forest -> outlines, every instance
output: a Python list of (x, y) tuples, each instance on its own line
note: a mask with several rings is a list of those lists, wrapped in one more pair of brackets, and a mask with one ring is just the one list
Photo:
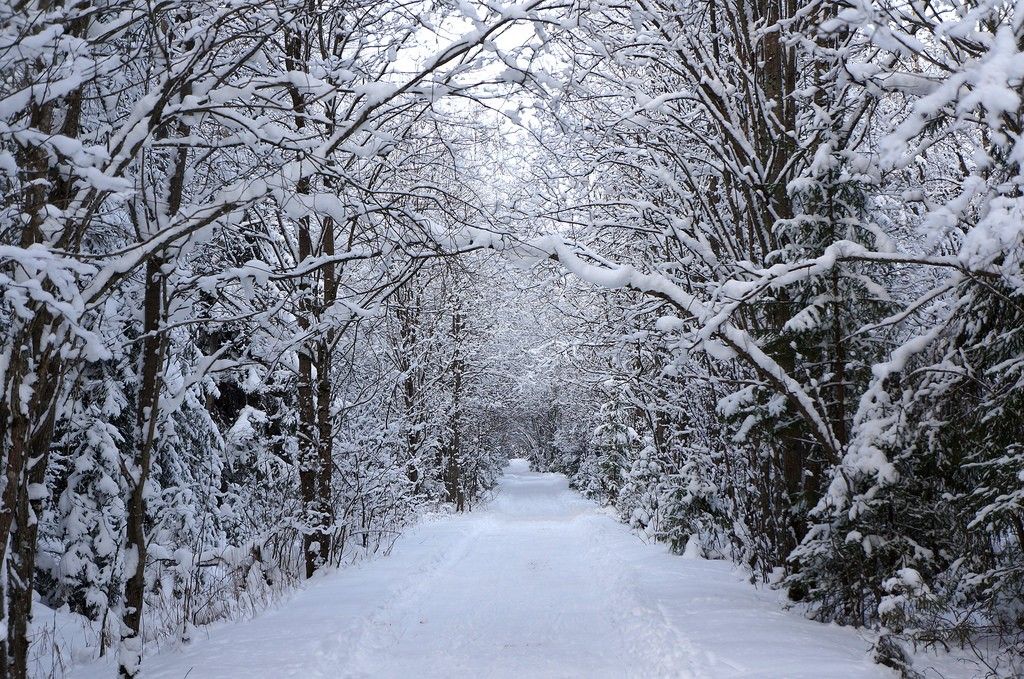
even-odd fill
[[(384, 554), (425, 513), (471, 512), (486, 502), (510, 456), (565, 475), (583, 495), (611, 508), (634, 531), (673, 550), (734, 563), (756, 587), (779, 591), (802, 615), (872, 633), (875, 660), (912, 679), (917, 648), (968, 649), (992, 678), (1024, 673), (1024, 0), (4, 0), (0, 19), (0, 677), (60, 676), (76, 662), (110, 655), (121, 678), (143, 676), (149, 650), (168, 638), (185, 644), (207, 625), (254, 616), (320, 572)], [(58, 609), (87, 622), (77, 659), (45, 630), (46, 615)]]

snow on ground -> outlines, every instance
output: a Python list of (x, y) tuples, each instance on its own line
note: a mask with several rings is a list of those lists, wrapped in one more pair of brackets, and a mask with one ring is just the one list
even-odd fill
[[(845, 679), (893, 677), (891, 672), (870, 662), (867, 643), (852, 629), (818, 624), (781, 609), (774, 594), (756, 591), (724, 562), (674, 557), (661, 546), (644, 544), (623, 525), (569, 488), (563, 475), (530, 472), (526, 461), (512, 461), (494, 499), (485, 509), (426, 522), (404, 534), (390, 556), (319, 577), (284, 605), (248, 622), (214, 627), (187, 647), (147, 657), (145, 676), (150, 679), (359, 678), (460, 678), (623, 677)], [(83, 667), (73, 676), (86, 679), (112, 676), (109, 664)]]

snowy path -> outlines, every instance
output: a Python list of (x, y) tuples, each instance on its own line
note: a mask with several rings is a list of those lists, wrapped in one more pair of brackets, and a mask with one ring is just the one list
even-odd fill
[[(841, 679), (894, 676), (868, 661), (867, 644), (851, 630), (818, 624), (781, 610), (772, 594), (756, 591), (737, 576), (726, 563), (684, 559), (668, 554), (663, 547), (646, 545), (615, 520), (570, 490), (561, 475), (533, 473), (521, 461), (510, 466), (491, 505), (470, 514), (426, 522), (401, 538), (392, 555), (335, 573), (314, 582), (284, 605), (250, 622), (219, 627), (184, 649), (147, 657), (145, 676), (154, 679), (304, 678), (392, 677), (396, 678), (573, 677), (739, 677)], [(110, 669), (93, 666), (79, 675), (90, 678)]]

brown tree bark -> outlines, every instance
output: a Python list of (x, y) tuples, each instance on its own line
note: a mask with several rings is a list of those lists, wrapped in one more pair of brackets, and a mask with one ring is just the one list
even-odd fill
[[(0, 677), (20, 679), (27, 676), (28, 626), (31, 616), (39, 518), (46, 496), (44, 482), (55, 425), (57, 401), (63, 380), (64, 362), (61, 357), (59, 343), (51, 331), (55, 318), (45, 307), (39, 306), (30, 322), (15, 333), (0, 411), (0, 442), (6, 446), (4, 468), (6, 482), (0, 506), (0, 561), (8, 571), (0, 596), (0, 620), (6, 623), (7, 635), (0, 642)], [(20, 244), (24, 249), (45, 240), (41, 229), (47, 204), (66, 209), (73, 189), (72, 179), (51, 168), (45, 147), (33, 146), (19, 149), (19, 165), (27, 171), (22, 209), (28, 220), (21, 233)], [(75, 138), (79, 135), (82, 98), (81, 88), (56, 101), (32, 106), (29, 124), (32, 128)], [(88, 27), (88, 18), (80, 18), (69, 23), (66, 30), (69, 35), (80, 37)], [(67, 229), (59, 237), (59, 245), (72, 251), (79, 245), (72, 232), (82, 229)], [(21, 399), (25, 384), (32, 384), (27, 401)], [(62, 122), (58, 128), (56, 122), (58, 108)]]
[[(303, 555), (305, 575), (309, 578), (330, 559), (333, 512), (331, 481), (333, 466), (333, 424), (330, 411), (332, 392), (330, 378), (333, 344), (330, 333), (324, 334), (316, 326), (322, 310), (331, 306), (335, 300), (337, 287), (334, 264), (321, 267), (322, 295), (319, 299), (317, 278), (315, 273), (302, 274), (299, 283), (298, 326), (305, 336), (298, 350), (298, 470), (303, 529)], [(285, 60), (288, 71), (305, 72), (310, 56), (312, 33), (308, 24), (316, 9), (307, 2), (304, 18), (285, 37)], [(313, 255), (313, 246), (311, 217), (305, 216), (297, 221), (298, 260), (302, 262)], [(305, 130), (308, 117), (305, 95), (293, 85), (288, 87), (296, 128)], [(321, 254), (329, 256), (335, 252), (333, 220), (325, 219), (321, 226)], [(312, 177), (303, 175), (296, 183), (296, 193), (307, 196), (312, 190)], [(310, 337), (312, 333), (320, 334), (318, 338)]]
[[(160, 414), (160, 401), (167, 350), (167, 339), (163, 333), (166, 279), (163, 269), (164, 257), (153, 255), (146, 261), (143, 302), (143, 338), (140, 363), (140, 380), (137, 401), (133, 460), (125, 466), (129, 492), (126, 508), (126, 574), (119, 655), (119, 676), (128, 678), (137, 676), (141, 665), (143, 646), (142, 628), (145, 593), (145, 570), (147, 554), (145, 528), (146, 513), (145, 486), (150, 472), (153, 450), (156, 444)], [(180, 209), (184, 192), (184, 181), (188, 160), (188, 149), (182, 146), (175, 155), (168, 183), (166, 208), (169, 215), (176, 215)], [(145, 215), (136, 215), (135, 219), (141, 235), (148, 232), (139, 221), (148, 219)], [(179, 124), (176, 129), (180, 136), (185, 137), (190, 133), (189, 125)], [(190, 95), (191, 87), (186, 83), (182, 90), (182, 97)]]
[[(316, 478), (316, 498), (319, 505), (322, 533), (320, 548), (324, 560), (328, 560), (332, 542), (334, 518), (332, 491), (333, 457), (333, 419), (331, 408), (333, 397), (331, 370), (333, 361), (334, 333), (328, 328), (319, 340), (317, 348), (317, 406), (318, 448)], [(322, 313), (327, 312), (336, 301), (337, 287), (334, 264), (328, 263), (322, 270), (323, 282)], [(322, 223), (322, 254), (326, 257), (332, 257), (335, 253), (333, 219), (325, 218)]]
[(418, 406), (418, 381), (414, 371), (411, 355), (418, 338), (418, 299), (409, 291), (403, 288), (396, 295), (399, 306), (396, 310), (396, 316), (399, 324), (396, 350), (396, 363), (402, 375), (401, 391), (403, 411), (407, 419), (406, 440), (408, 459), (406, 470), (407, 477), (414, 487), (414, 492), (419, 492), (422, 482), (419, 469), (416, 465), (418, 452), (423, 442), (422, 420)]
[(462, 480), (461, 457), (462, 398), (464, 366), (461, 345), (464, 328), (464, 321), (461, 309), (456, 303), (452, 320), (452, 336), (454, 351), (452, 366), (453, 379), (452, 404), (452, 411), (450, 419), (451, 439), (444, 472), (446, 489), (449, 500), (455, 504), (457, 511), (465, 511), (465, 495)]
[(146, 263), (143, 309), (143, 340), (140, 371), (141, 378), (136, 413), (135, 457), (127, 466), (127, 478), (130, 488), (127, 505), (126, 530), (126, 581), (124, 595), (123, 625), (119, 655), (119, 675), (126, 678), (138, 676), (143, 650), (142, 619), (144, 604), (146, 552), (145, 526), (146, 508), (144, 493), (151, 465), (152, 452), (157, 436), (162, 378), (166, 348), (161, 332), (164, 308), (164, 278), (161, 258), (152, 258)]

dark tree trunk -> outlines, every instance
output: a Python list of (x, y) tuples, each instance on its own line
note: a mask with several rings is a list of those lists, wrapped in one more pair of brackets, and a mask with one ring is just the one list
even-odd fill
[[(31, 613), (39, 518), (47, 495), (44, 486), (57, 411), (57, 401), (63, 378), (63, 366), (56, 337), (50, 333), (55, 319), (45, 307), (39, 307), (31, 322), (15, 335), (4, 397), (0, 402), (0, 442), (7, 447), (4, 464), (5, 486), (0, 509), (0, 561), (8, 571), (0, 593), (0, 621), (6, 622), (7, 636), (0, 641), (0, 677), (21, 679), (27, 675), (28, 629)], [(51, 168), (46, 151), (40, 146), (19, 148), (20, 165), (28, 170), (22, 209), (29, 219), (21, 233), (20, 245), (27, 248), (44, 240), (41, 229), (47, 204), (66, 209), (73, 190), (72, 181)], [(61, 100), (60, 109), (63, 119), (58, 132), (74, 139), (79, 133), (82, 96), (81, 90), (74, 90)], [(39, 131), (55, 128), (55, 103), (34, 107), (29, 125)], [(70, 229), (61, 236), (59, 245), (73, 252), (78, 246), (76, 234), (83, 231)], [(71, 22), (66, 30), (69, 35), (81, 37), (89, 24), (86, 17)], [(31, 395), (26, 403), (21, 402), (21, 391), (27, 379), (32, 379)]]
[(146, 506), (144, 492), (151, 465), (152, 452), (156, 441), (166, 345), (161, 333), (164, 307), (164, 275), (162, 271), (163, 259), (153, 257), (146, 262), (143, 310), (143, 338), (136, 419), (135, 456), (128, 466), (129, 497), (126, 509), (126, 574), (119, 668), (120, 677), (137, 677), (140, 668), (143, 647), (142, 628), (145, 588), (146, 545), (145, 532)]
[[(145, 570), (147, 554), (145, 528), (146, 515), (145, 488), (150, 472), (153, 450), (156, 444), (160, 414), (160, 401), (167, 350), (167, 339), (163, 333), (166, 278), (163, 271), (164, 257), (153, 255), (146, 261), (143, 306), (143, 336), (139, 386), (136, 414), (134, 459), (126, 466), (129, 495), (126, 510), (126, 574), (119, 655), (119, 674), (123, 677), (137, 677), (141, 665), (143, 645), (143, 615), (145, 592)], [(167, 214), (176, 215), (180, 209), (184, 193), (184, 182), (188, 161), (188, 149), (182, 146), (174, 156), (167, 188)], [(189, 134), (190, 126), (178, 123), (176, 132), (183, 137)], [(181, 90), (183, 98), (191, 93), (191, 86), (186, 82)], [(155, 219), (142, 215), (136, 215), (137, 227), (141, 219), (155, 223)], [(149, 229), (140, 229), (140, 233), (148, 233)]]
[(453, 378), (453, 400), (450, 424), (451, 432), (451, 443), (445, 466), (445, 479), (446, 489), (449, 500), (455, 504), (457, 511), (465, 511), (465, 494), (462, 481), (461, 456), (462, 397), (464, 362), (461, 351), (461, 346), (464, 323), (461, 310), (457, 305), (453, 313), (452, 328), (452, 335), (455, 351), (452, 364)]
[[(314, 327), (319, 311), (316, 304), (317, 284), (315, 274), (307, 273), (300, 277), (297, 322), (305, 336), (298, 350), (299, 369), (297, 391), (299, 421), (298, 426), (298, 470), (303, 529), (303, 555), (306, 578), (310, 577), (329, 560), (333, 519), (331, 496), (332, 452), (332, 425), (330, 413), (331, 389), (330, 381), (331, 347), (330, 337), (314, 340), (309, 334), (321, 331)], [(309, 22), (314, 13), (313, 5), (307, 4), (304, 15), (285, 36), (285, 62), (289, 71), (304, 72), (308, 64), (311, 38)], [(304, 216), (298, 222), (298, 260), (303, 262), (313, 254), (310, 216)], [(288, 89), (297, 130), (306, 129), (307, 111), (305, 95), (293, 84)], [(336, 285), (333, 264), (323, 268), (323, 306), (329, 306), (334, 300)], [(323, 254), (334, 253), (333, 221), (325, 220), (321, 242)], [(311, 176), (301, 176), (296, 184), (296, 193), (309, 194), (312, 189)]]

